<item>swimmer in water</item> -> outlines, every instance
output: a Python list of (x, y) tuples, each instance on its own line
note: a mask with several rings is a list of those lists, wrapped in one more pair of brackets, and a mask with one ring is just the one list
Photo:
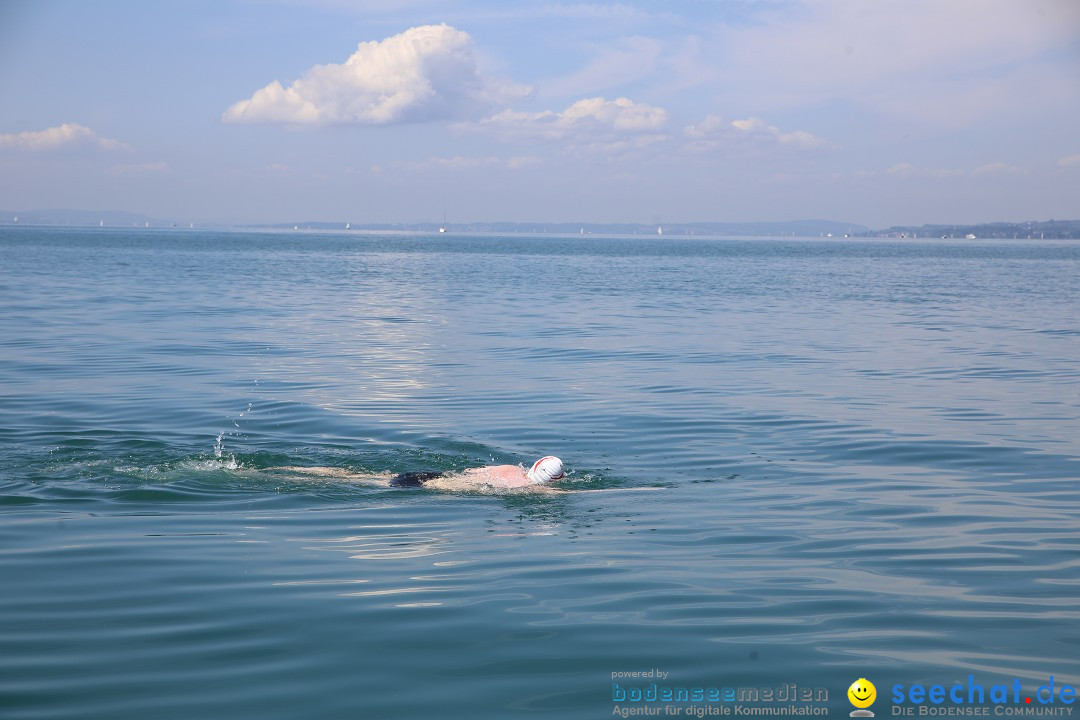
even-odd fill
[(546, 456), (539, 459), (527, 470), (517, 465), (501, 465), (467, 469), (459, 473), (425, 472), (414, 472), (399, 474), (389, 480), (390, 487), (419, 487), (430, 481), (442, 478), (451, 479), (470, 484), (509, 489), (518, 488), (537, 488), (564, 477), (565, 473), (563, 462), (556, 456)]
[(456, 472), (425, 471), (404, 473), (392, 476), (388, 473), (373, 474), (357, 473), (338, 467), (311, 467), (293, 466), (266, 468), (270, 472), (285, 472), (302, 476), (324, 478), (391, 488), (423, 488), (441, 491), (495, 493), (506, 491), (513, 493), (548, 494), (640, 491), (651, 491), (663, 489), (659, 487), (636, 487), (588, 489), (572, 489), (556, 487), (551, 484), (565, 477), (565, 470), (562, 460), (553, 456), (546, 456), (539, 459), (528, 470), (518, 465), (502, 465), (471, 468)]
[(508, 490), (516, 492), (561, 493), (569, 491), (549, 486), (550, 482), (565, 478), (565, 469), (561, 460), (553, 456), (546, 456), (539, 459), (528, 470), (518, 465), (502, 465), (471, 468), (458, 472), (423, 471), (403, 473), (390, 477), (380, 474), (356, 474), (342, 468), (326, 467), (299, 467), (295, 466), (267, 468), (272, 471), (280, 471), (394, 488), (415, 488), (422, 487), (445, 491), (496, 491)]

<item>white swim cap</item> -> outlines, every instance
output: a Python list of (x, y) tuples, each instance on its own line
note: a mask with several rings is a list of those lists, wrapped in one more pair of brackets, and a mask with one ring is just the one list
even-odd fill
[(543, 483), (562, 478), (565, 475), (563, 463), (558, 457), (552, 456), (545, 456), (536, 461), (526, 474), (527, 478), (534, 483)]

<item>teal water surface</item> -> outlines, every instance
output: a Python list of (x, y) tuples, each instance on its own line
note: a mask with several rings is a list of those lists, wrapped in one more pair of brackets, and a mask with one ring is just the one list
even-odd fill
[[(5, 227), (0, 234), (0, 716), (6, 718), (598, 718), (612, 715), (612, 673), (662, 669), (676, 686), (823, 686), (831, 716), (846, 717), (848, 684), (862, 676), (877, 683), (881, 717), (892, 684), (1021, 681), (1025, 688), (1080, 681), (1080, 245), (1065, 242), (432, 237)], [(547, 453), (561, 455), (572, 472), (564, 487), (597, 491), (537, 497), (393, 490), (272, 470), (284, 466), (320, 466), (375, 473), (525, 462)]]

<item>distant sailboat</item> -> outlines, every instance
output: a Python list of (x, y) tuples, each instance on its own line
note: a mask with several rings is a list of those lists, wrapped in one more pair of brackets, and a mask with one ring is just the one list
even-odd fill
[(103, 219), (102, 221), (99, 221), (99, 227), (103, 227), (104, 225)]
[(446, 216), (445, 205), (443, 207), (443, 221), (438, 230), (439, 233), (442, 234), (447, 232)]
[(347, 230), (349, 230), (351, 227), (351, 223), (348, 223), (347, 221), (345, 228)]
[(662, 227), (658, 226), (657, 232), (658, 236), (662, 236), (663, 234)]

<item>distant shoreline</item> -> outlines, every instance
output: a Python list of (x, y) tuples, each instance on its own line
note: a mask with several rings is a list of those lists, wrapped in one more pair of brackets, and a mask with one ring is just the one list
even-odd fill
[(929, 224), (917, 226), (893, 226), (882, 229), (830, 220), (804, 220), (773, 222), (724, 223), (720, 222), (642, 224), (638, 223), (570, 223), (508, 222), (436, 223), (363, 223), (315, 221), (283, 223), (237, 224), (165, 220), (133, 213), (46, 210), (26, 212), (0, 212), (0, 227), (34, 226), (163, 229), (203, 229), (249, 231), (289, 231), (388, 234), (476, 235), (538, 237), (697, 237), (821, 237), (863, 239), (1080, 239), (1080, 220), (978, 223), (974, 224)]

